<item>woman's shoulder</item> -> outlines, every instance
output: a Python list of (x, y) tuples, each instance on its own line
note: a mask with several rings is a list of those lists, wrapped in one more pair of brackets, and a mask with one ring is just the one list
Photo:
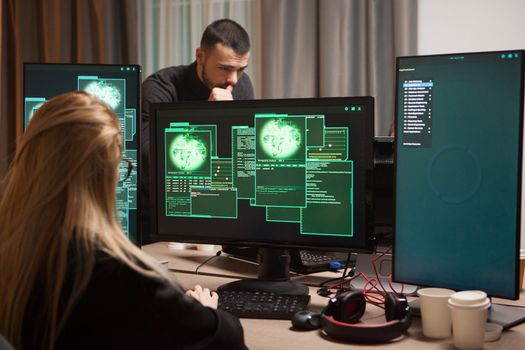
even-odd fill
[[(132, 257), (127, 262), (120, 258), (112, 255), (104, 250), (97, 250), (95, 256), (95, 264), (93, 268), (91, 280), (88, 287), (98, 289), (99, 286), (102, 291), (110, 289), (126, 289), (131, 296), (136, 293), (141, 294), (153, 293), (158, 289), (170, 288), (180, 293), (181, 289), (175, 287), (175, 284), (160, 276), (156, 276), (151, 270), (139, 261)], [(136, 266), (133, 268), (130, 262)]]

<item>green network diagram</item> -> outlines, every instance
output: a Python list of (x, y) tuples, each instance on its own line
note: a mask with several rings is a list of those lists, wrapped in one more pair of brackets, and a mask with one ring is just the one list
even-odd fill
[[(77, 76), (77, 90), (89, 92), (102, 100), (114, 111), (120, 121), (123, 144), (123, 158), (137, 164), (138, 156), (136, 148), (126, 148), (126, 141), (133, 141), (137, 132), (136, 127), (136, 109), (126, 108), (126, 79), (118, 78), (100, 78), (97, 76)], [(130, 229), (129, 214), (130, 210), (137, 210), (137, 171), (135, 170), (128, 179), (118, 185), (116, 190), (117, 200), (117, 214), (124, 232), (128, 238)], [(37, 110), (46, 102), (46, 97), (26, 97), (24, 101), (24, 122), (26, 126)], [(118, 170), (122, 173), (127, 173), (127, 168), (122, 167)]]
[(295, 223), (299, 225), (301, 234), (312, 235), (353, 236), (353, 177), (353, 161), (349, 159), (349, 127), (325, 127), (325, 115), (254, 114), (253, 126), (241, 125), (231, 127), (231, 158), (220, 158), (217, 151), (217, 125), (203, 125), (186, 122), (172, 122), (164, 130), (165, 204), (165, 215), (169, 217), (183, 217), (237, 219), (239, 202), (246, 201), (253, 207), (264, 207), (266, 211), (266, 221)]

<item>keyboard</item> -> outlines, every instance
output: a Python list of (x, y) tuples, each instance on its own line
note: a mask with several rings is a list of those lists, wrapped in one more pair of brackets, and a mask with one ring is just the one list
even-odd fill
[(302, 310), (306, 310), (310, 299), (310, 295), (283, 295), (270, 292), (219, 291), (219, 308), (242, 318), (275, 319), (291, 319), (296, 312)]
[(334, 253), (330, 252), (320, 252), (304, 250), (300, 250), (299, 253), (302, 264), (306, 266), (312, 266), (324, 264), (328, 264), (332, 262), (341, 262), (342, 259)]

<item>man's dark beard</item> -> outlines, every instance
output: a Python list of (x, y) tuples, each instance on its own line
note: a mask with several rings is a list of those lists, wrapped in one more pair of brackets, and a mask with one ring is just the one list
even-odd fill
[(216, 87), (224, 89), (229, 85), (225, 82), (224, 84), (215, 85), (210, 81), (207, 78), (205, 71), (206, 63), (207, 63), (207, 59), (205, 59), (203, 63), (202, 76), (202, 80), (204, 85), (210, 90)]

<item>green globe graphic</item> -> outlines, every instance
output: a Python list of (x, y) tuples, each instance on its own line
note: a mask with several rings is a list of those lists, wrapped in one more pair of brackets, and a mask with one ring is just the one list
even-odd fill
[(169, 154), (172, 162), (179, 170), (192, 171), (199, 169), (204, 163), (207, 157), (207, 150), (205, 142), (203, 140), (189, 134), (181, 134), (176, 136), (171, 143), (169, 150)]
[(262, 128), (260, 135), (260, 144), (265, 153), (270, 157), (276, 159), (286, 159), (294, 155), (300, 148), (302, 141), (301, 129), (296, 124), (291, 121), (280, 119), (275, 119), (267, 122)]
[(114, 110), (118, 107), (122, 99), (119, 89), (111, 84), (104, 81), (93, 81), (86, 86), (84, 90), (89, 93), (93, 94), (110, 106)]

